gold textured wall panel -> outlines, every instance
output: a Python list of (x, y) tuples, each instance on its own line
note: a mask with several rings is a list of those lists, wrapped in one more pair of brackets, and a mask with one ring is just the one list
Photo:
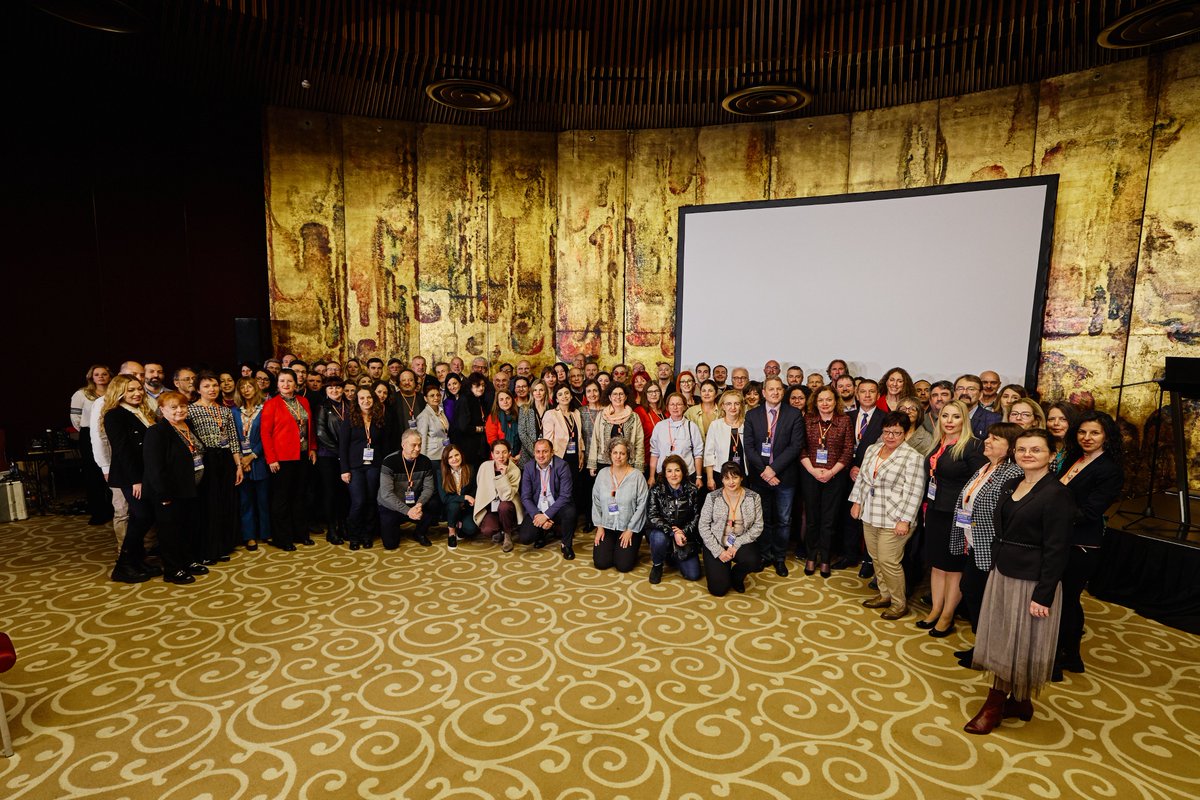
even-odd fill
[(1040, 85), (1035, 174), (1058, 173), (1059, 179), (1054, 242), (1047, 299), (1040, 386), (1051, 397), (1063, 397), (1086, 387), (1103, 407), (1115, 406), (1116, 391), (1109, 387), (1120, 382), (1136, 270), (1143, 203), (1156, 101), (1149, 59), (1140, 59), (1107, 67), (1103, 81), (1096, 72), (1077, 73), (1045, 81)]
[(422, 354), (436, 361), (458, 355), (469, 363), (472, 357), (487, 353), (486, 307), (487, 303), (487, 137), (485, 129), (439, 125), (423, 125), (417, 143), (418, 262), (417, 269), (417, 318), (421, 325), (420, 346)]
[[(1159, 377), (1167, 356), (1196, 356), (1200, 339), (1200, 212), (1200, 131), (1200, 47), (1167, 53), (1163, 58), (1163, 77), (1152, 147), (1140, 252), (1124, 372), (1124, 382), (1134, 383)], [(1122, 414), (1133, 419), (1145, 419), (1157, 405), (1156, 387), (1146, 386), (1126, 390), (1122, 403)], [(1190, 414), (1185, 415), (1191, 458), (1189, 470), (1194, 486), (1200, 486), (1200, 408), (1193, 402)]]
[(346, 285), (342, 187), (342, 152), (340, 119), (329, 115), (280, 109), (269, 109), (266, 122), (265, 182), (272, 333), (277, 348), (314, 357), (344, 351)]
[(849, 115), (831, 115), (826, 117), (780, 121), (775, 124), (774, 146), (772, 158), (771, 199), (812, 197), (846, 193), (849, 169), (850, 133), (851, 119)]
[(549, 359), (554, 345), (554, 283), (557, 272), (557, 136), (550, 133), (493, 132), (489, 140), (490, 189), (487, 274), (488, 278), (486, 316), (489, 333), (489, 355), (494, 359), (511, 360), (525, 358), (541, 361)]
[(1037, 120), (1036, 85), (1019, 85), (940, 101), (938, 109), (938, 146), (937, 163), (945, 164), (941, 182), (948, 184), (1023, 177), (1031, 174)]
[(621, 359), (624, 332), (624, 280), (623, 247), (626, 199), (625, 187), (628, 135), (622, 131), (577, 131), (560, 134), (558, 144), (558, 269), (555, 301), (557, 353), (568, 361), (577, 353), (598, 357), (607, 364)]
[(849, 192), (860, 192), (914, 188), (940, 184), (944, 166), (938, 161), (942, 151), (938, 144), (938, 101), (929, 101), (854, 114), (851, 123), (850, 164), (848, 188)]
[(658, 360), (674, 361), (674, 339), (679, 207), (696, 203), (697, 128), (638, 131), (630, 134), (627, 174), (627, 204), (625, 242), (625, 303), (624, 360), (629, 363), (641, 360), (652, 370)]
[(416, 145), (418, 128), (415, 124), (345, 117), (342, 127), (343, 142), (345, 226), (348, 290), (346, 353), (363, 359), (376, 356), (386, 359), (392, 355), (419, 352), (419, 328), (413, 317), (414, 292), (417, 262)]
[(736, 125), (714, 126), (700, 129), (697, 141), (697, 203), (704, 205), (767, 199), (770, 195), (771, 157), (774, 136), (772, 125), (764, 123), (745, 123)]

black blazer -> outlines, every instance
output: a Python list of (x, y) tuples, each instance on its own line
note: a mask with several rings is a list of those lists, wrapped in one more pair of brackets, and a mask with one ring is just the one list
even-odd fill
[(133, 412), (118, 405), (104, 415), (104, 431), (109, 441), (112, 453), (108, 483), (112, 488), (131, 488), (134, 484), (143, 483), (143, 441), (148, 428)]
[[(1073, 498), (1076, 506), (1071, 545), (1087, 547), (1100, 547), (1105, 529), (1104, 514), (1120, 495), (1124, 484), (1123, 467), (1105, 452), (1078, 473), (1066, 486)], [(1071, 464), (1065, 464), (1064, 468), (1069, 469)]]
[[(937, 484), (935, 497), (930, 506), (932, 510), (950, 513), (955, 512), (958, 498), (966, 484), (979, 468), (988, 462), (983, 454), (981, 440), (971, 439), (961, 458), (954, 458), (951, 453), (951, 448), (947, 448), (938, 461), (935, 475)], [(929, 466), (937, 446), (925, 459), (925, 474), (929, 476)]]
[[(356, 426), (352, 424), (352, 418), (348, 415), (341, 425), (338, 440), (340, 470), (345, 473), (364, 466), (362, 457), (363, 451), (367, 444), (366, 430), (362, 425)], [(370, 430), (372, 448), (375, 450), (371, 465), (378, 469), (386, 456), (392, 451), (384, 452), (389, 440), (385, 424), (372, 422)]]
[[(800, 455), (807, 439), (806, 427), (801, 412), (790, 405), (781, 403), (772, 445), (772, 467), (783, 485), (795, 484)], [(761, 447), (767, 435), (768, 425), (766, 407), (764, 403), (751, 410), (746, 416), (743, 432), (745, 453), (750, 477), (757, 484), (762, 484), (759, 476), (769, 463), (761, 454)]]
[(982, 406), (977, 406), (974, 415), (970, 419), (970, 424), (972, 432), (976, 439), (983, 441), (988, 435), (988, 430), (992, 424), (1003, 421), (1001, 412), (992, 411)]
[(1037, 582), (1031, 600), (1049, 608), (1068, 561), (1069, 545), (1075, 514), (1074, 502), (1067, 487), (1061, 484), (1057, 477), (1048, 473), (1018, 502), (1012, 501), (1012, 494), (1024, 477), (1014, 478), (1004, 485), (995, 514), (996, 536), (993, 544), (994, 568), (1007, 577)]
[[(882, 432), (883, 416), (887, 413), (876, 407), (872, 412), (862, 439), (856, 445), (852, 462), (852, 466), (861, 467), (866, 450), (880, 438)], [(857, 437), (858, 423), (861, 410), (857, 408), (848, 414), (851, 422), (851, 435)]]
[[(192, 498), (197, 496), (195, 474), (192, 454), (180, 436), (165, 419), (145, 431), (143, 447), (144, 470), (143, 477), (144, 491), (151, 501), (159, 503), (169, 500)], [(203, 446), (198, 436), (193, 435), (196, 446), (202, 450)]]

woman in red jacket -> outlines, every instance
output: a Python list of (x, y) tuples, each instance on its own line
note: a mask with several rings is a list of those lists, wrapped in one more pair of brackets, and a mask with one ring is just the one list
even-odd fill
[(305, 398), (296, 396), (297, 380), (293, 370), (282, 369), (276, 379), (277, 393), (262, 407), (260, 427), (265, 460), (270, 470), (272, 544), (286, 551), (295, 551), (295, 540), (307, 544), (315, 544), (309, 536), (305, 516), (306, 500), (304, 496), (305, 476), (303, 458), (315, 464), (317, 457), (317, 446), (310, 406)]

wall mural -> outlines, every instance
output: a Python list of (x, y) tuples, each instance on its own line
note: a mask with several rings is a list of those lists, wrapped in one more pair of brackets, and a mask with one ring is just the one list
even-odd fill
[[(1120, 384), (1154, 378), (1166, 355), (1200, 356), (1198, 239), (1200, 159), (1200, 45), (1157, 56), (989, 92), (847, 115), (690, 129), (524, 133), (341, 117), (275, 108), (267, 110), (265, 188), (273, 334), (278, 348), (316, 357), (415, 355), (530, 359), (540, 364), (583, 353), (607, 362), (672, 360), (678, 211), (679, 206), (869, 191), (1055, 173), (1060, 180), (1039, 389), (1049, 398), (1093, 399), (1101, 408), (1115, 408)], [(1121, 393), (1122, 417), (1140, 426), (1157, 408), (1156, 387), (1143, 386)], [(1200, 449), (1200, 424), (1193, 413), (1188, 424), (1193, 455)], [(1191, 470), (1200, 482), (1200, 454)]]

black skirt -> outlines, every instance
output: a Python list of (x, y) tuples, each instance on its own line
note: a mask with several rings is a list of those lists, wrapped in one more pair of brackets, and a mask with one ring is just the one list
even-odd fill
[(949, 572), (962, 572), (965, 566), (966, 554), (951, 554), (949, 546), (951, 530), (954, 520), (953, 513), (928, 509), (925, 516), (925, 558), (929, 567)]
[(234, 466), (230, 452), (224, 449), (207, 449), (203, 455), (204, 474), (197, 488), (199, 519), (198, 534), (193, 553), (197, 560), (214, 560), (233, 551), (240, 539), (239, 520), (239, 500), (234, 482)]

